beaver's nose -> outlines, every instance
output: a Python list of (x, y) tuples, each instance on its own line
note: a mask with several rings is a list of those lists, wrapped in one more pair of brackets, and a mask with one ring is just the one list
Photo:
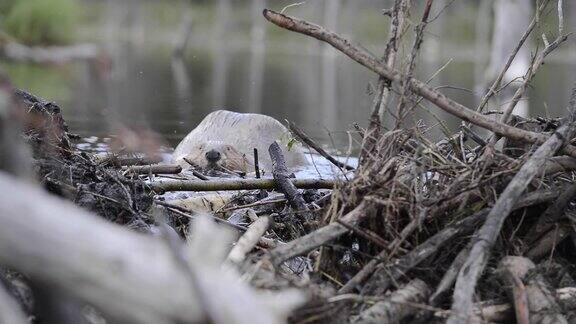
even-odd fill
[(213, 150), (211, 150), (205, 154), (206, 159), (210, 162), (214, 162), (218, 161), (221, 157), (221, 156), (220, 152)]

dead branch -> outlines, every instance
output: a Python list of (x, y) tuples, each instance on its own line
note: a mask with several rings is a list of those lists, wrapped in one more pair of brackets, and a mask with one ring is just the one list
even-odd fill
[[(352, 44), (341, 36), (322, 27), (299, 19), (278, 13), (266, 8), (263, 13), (266, 19), (280, 27), (309, 36), (328, 43), (355, 61), (392, 82), (400, 83), (404, 77), (401, 73), (384, 65), (364, 50)], [(409, 84), (410, 89), (416, 94), (425, 98), (443, 110), (466, 121), (491, 131), (501, 136), (521, 141), (533, 143), (542, 143), (546, 141), (548, 136), (538, 133), (527, 131), (492, 120), (485, 116), (458, 103), (422, 82), (413, 78)], [(563, 148), (564, 153), (576, 158), (576, 147), (569, 145)]]
[(274, 178), (274, 182), (279, 191), (283, 193), (293, 209), (297, 212), (296, 215), (304, 225), (305, 224), (313, 219), (313, 216), (303, 198), (301, 193), (297, 190), (295, 185), (289, 180), (290, 176), (290, 173), (286, 165), (285, 159), (282, 153), (282, 150), (277, 142), (275, 140), (269, 147), (269, 154), (271, 158), (273, 167), (272, 173)]
[(576, 170), (576, 161), (573, 157), (567, 156), (558, 156), (550, 159), (546, 162), (543, 173), (546, 175), (549, 175), (560, 172), (566, 172)]
[(165, 165), (159, 164), (157, 165), (147, 165), (131, 166), (125, 169), (126, 173), (137, 174), (177, 174), (183, 171), (181, 165)]
[[(206, 181), (202, 180), (174, 180), (157, 180), (149, 184), (150, 189), (157, 192), (178, 191), (206, 191), (243, 190), (266, 189), (276, 189), (278, 184), (272, 179), (235, 179), (213, 180)], [(336, 182), (332, 180), (316, 179), (288, 179), (294, 186), (301, 189), (332, 189)]]
[(528, 324), (530, 317), (528, 305), (528, 299), (526, 287), (522, 281), (525, 273), (521, 274), (518, 267), (524, 267), (522, 260), (518, 260), (511, 257), (506, 257), (500, 261), (499, 272), (508, 289), (508, 295), (509, 295), (515, 310), (515, 315), (517, 323)]
[(97, 58), (101, 53), (100, 49), (93, 44), (79, 44), (67, 46), (33, 47), (31, 47), (11, 41), (0, 46), (2, 50), (1, 53), (2, 57), (12, 61), (25, 62), (32, 62), (42, 64), (61, 64), (72, 61), (81, 60), (92, 60)]
[(545, 210), (545, 212), (539, 217), (534, 225), (530, 228), (525, 236), (526, 243), (530, 245), (539, 239), (542, 235), (544, 233), (552, 229), (559, 220), (564, 216), (564, 212), (570, 203), (576, 196), (576, 184), (570, 184), (561, 194), (555, 202)]
[(247, 254), (254, 248), (264, 234), (268, 229), (271, 223), (271, 220), (269, 216), (264, 216), (259, 218), (249, 226), (247, 231), (242, 235), (236, 244), (232, 249), (228, 255), (228, 260), (236, 264), (239, 264), (245, 260)]
[[(359, 159), (361, 165), (372, 150), (376, 142), (384, 116), (386, 105), (388, 104), (391, 90), (390, 87), (391, 85), (389, 80), (382, 76), (378, 77), (377, 93), (374, 98), (372, 112), (370, 118), (370, 123), (362, 139), (361, 152)], [(389, 36), (389, 40), (386, 47), (382, 61), (390, 68), (394, 68), (396, 62), (396, 58), (401, 37), (405, 26), (406, 16), (408, 16), (410, 7), (410, 0), (396, 0), (392, 9), (392, 18), (390, 23)]]
[(0, 187), (11, 188), (10, 194), (0, 196), (0, 260), (3, 264), (62, 290), (66, 293), (92, 305), (122, 321), (146, 323), (163, 323), (175, 321), (194, 322), (202, 319), (201, 304), (191, 287), (190, 279), (176, 262), (168, 246), (161, 240), (121, 228), (57, 198), (49, 196), (38, 188), (20, 182), (4, 173), (0, 173)]
[(313, 140), (300, 129), (292, 122), (289, 122), (288, 125), (291, 132), (303, 142), (305, 143), (326, 159), (339, 168), (344, 168), (348, 170), (354, 170), (354, 167), (351, 166), (339, 161), (334, 158)]
[(106, 153), (93, 154), (93, 158), (95, 162), (100, 165), (126, 166), (155, 164), (161, 162), (162, 158), (159, 156), (154, 157), (148, 156), (143, 157), (139, 156), (129, 156), (118, 154), (106, 152)]

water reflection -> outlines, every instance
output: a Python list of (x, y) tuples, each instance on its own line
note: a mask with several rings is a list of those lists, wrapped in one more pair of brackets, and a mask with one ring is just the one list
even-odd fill
[[(2, 64), (17, 85), (60, 103), (74, 132), (84, 135), (106, 136), (117, 123), (148, 127), (162, 135), (169, 144), (175, 144), (212, 110), (224, 108), (244, 112), (258, 112), (270, 115), (280, 120), (291, 119), (312, 135), (330, 146), (333, 141), (338, 148), (345, 148), (349, 139), (346, 132), (354, 121), (364, 125), (368, 117), (372, 100), (367, 90), (369, 83), (377, 81), (374, 75), (329, 47), (313, 40), (278, 29), (261, 19), (261, 11), (267, 4), (278, 9), (291, 2), (262, 0), (244, 1), (221, 0), (206, 2), (169, 1), (165, 2), (127, 0), (121, 1), (108, 0), (103, 2), (86, 1), (86, 5), (100, 8), (93, 26), (85, 27), (82, 34), (101, 44), (110, 57), (110, 62), (87, 64), (78, 63), (61, 67), (43, 67), (9, 63)], [(435, 86), (457, 86), (442, 90), (461, 103), (473, 107), (476, 99), (473, 92), (462, 89), (473, 89), (482, 70), (480, 62), (486, 62), (487, 52), (481, 50), (485, 42), (475, 39), (474, 28), (486, 30), (486, 26), (476, 22), (477, 2), (454, 2), (444, 17), (456, 17), (452, 19), (439, 19), (430, 25), (418, 71), (419, 78), (426, 80), (448, 61), (453, 60), (430, 83)], [(355, 0), (312, 1), (289, 9), (289, 13), (324, 24), (361, 43), (376, 56), (382, 53), (387, 31), (388, 20), (380, 14), (382, 1)], [(555, 55), (537, 77), (529, 94), (531, 105), (539, 114), (562, 115), (574, 73), (574, 53), (572, 44), (568, 44), (562, 52)], [(191, 38), (181, 59), (173, 59), (173, 51), (188, 18), (192, 21)], [(434, 115), (418, 112), (428, 125), (437, 124), (437, 117), (455, 130), (458, 121), (433, 108)]]

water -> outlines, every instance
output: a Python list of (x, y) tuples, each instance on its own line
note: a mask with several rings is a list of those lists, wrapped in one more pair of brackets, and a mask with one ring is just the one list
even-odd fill
[[(365, 127), (371, 108), (370, 84), (375, 84), (376, 78), (371, 72), (319, 42), (282, 30), (265, 22), (258, 14), (263, 1), (227, 1), (201, 2), (192, 6), (193, 20), (192, 37), (182, 60), (173, 60), (171, 55), (186, 6), (183, 2), (173, 1), (163, 5), (155, 1), (86, 2), (86, 6), (96, 9), (88, 23), (80, 28), (80, 35), (101, 45), (110, 59), (91, 64), (79, 62), (62, 66), (43, 66), (4, 62), (0, 63), (16, 85), (60, 104), (72, 131), (86, 137), (105, 138), (122, 126), (152, 130), (161, 136), (167, 146), (174, 146), (210, 112), (216, 109), (263, 113), (281, 120), (291, 120), (327, 147), (345, 153), (350, 146), (357, 150), (359, 138), (354, 132), (353, 122)], [(434, 86), (453, 86), (459, 89), (444, 88), (442, 92), (470, 107), (474, 107), (477, 99), (468, 89), (473, 89), (488, 52), (476, 51), (473, 31), (476, 7), (471, 2), (450, 7), (448, 17), (457, 12), (456, 18), (439, 20), (430, 25), (417, 72), (419, 79), (426, 80), (445, 64), (450, 62), (430, 84)], [(363, 44), (369, 51), (377, 55), (382, 52), (388, 21), (380, 15), (381, 4), (377, 1), (336, 1), (340, 6), (328, 8), (330, 2), (316, 1), (288, 10), (291, 14), (335, 26), (348, 37)], [(533, 115), (563, 116), (576, 66), (574, 46), (569, 43), (544, 66), (529, 91), (529, 99)], [(436, 125), (440, 120), (452, 130), (457, 130), (459, 121), (427, 104), (433, 114), (418, 110), (416, 115), (428, 125)], [(339, 15), (323, 17), (324, 9), (336, 11)], [(271, 5), (278, 10), (284, 2), (275, 2)], [(442, 133), (436, 126), (433, 137)]]

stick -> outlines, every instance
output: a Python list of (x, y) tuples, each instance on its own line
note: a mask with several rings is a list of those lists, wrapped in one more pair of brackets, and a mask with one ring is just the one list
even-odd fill
[[(391, 89), (390, 81), (382, 76), (378, 76), (377, 93), (374, 98), (372, 111), (368, 128), (363, 137), (359, 162), (363, 163), (368, 155), (373, 149), (377, 140), (381, 127), (382, 122), (384, 122), (385, 111), (389, 101)], [(388, 68), (394, 68), (396, 61), (400, 39), (403, 33), (406, 17), (409, 13), (410, 4), (410, 0), (396, 0), (394, 3), (392, 19), (390, 23), (389, 38), (382, 60)]]
[[(400, 72), (384, 65), (364, 50), (358, 47), (351, 45), (350, 41), (345, 39), (339, 35), (320, 26), (266, 9), (263, 13), (266, 19), (280, 27), (296, 32), (307, 35), (328, 43), (355, 61), (378, 74), (393, 82), (400, 83), (404, 77)], [(410, 90), (422, 97), (423, 97), (441, 109), (461, 119), (491, 131), (501, 136), (521, 141), (532, 143), (542, 143), (546, 141), (548, 137), (547, 135), (524, 130), (501, 123), (490, 119), (483, 115), (460, 104), (422, 82), (416, 79), (412, 78), (409, 83)], [(562, 149), (567, 154), (576, 158), (576, 147), (568, 145)]]
[(127, 173), (138, 174), (177, 174), (182, 171), (182, 167), (179, 165), (142, 165), (140, 166), (131, 166), (125, 169)]
[(123, 156), (113, 153), (107, 152), (93, 155), (94, 162), (100, 165), (105, 165), (110, 164), (116, 166), (124, 166), (145, 165), (158, 163), (162, 161), (162, 158), (159, 156), (145, 156), (141, 157), (135, 156)]
[[(156, 200), (153, 202), (157, 205), (163, 206), (181, 216), (192, 219), (196, 219), (196, 216), (192, 214), (192, 212), (186, 208), (173, 204), (164, 201)], [(237, 230), (244, 232), (248, 229), (247, 228), (230, 222), (224, 219), (223, 219), (209, 215), (210, 218), (215, 222), (229, 226)]]
[(336, 166), (340, 168), (344, 168), (348, 170), (354, 170), (355, 168), (351, 166), (337, 160), (316, 143), (292, 122), (289, 122), (288, 125), (291, 132), (295, 135), (303, 142), (314, 149), (318, 153), (329, 161)]
[(10, 188), (10, 195), (0, 195), (0, 263), (12, 268), (94, 306), (105, 314), (109, 314), (119, 322), (142, 323), (198, 322), (203, 320), (203, 314), (195, 291), (191, 289), (190, 279), (177, 263), (165, 242), (154, 237), (142, 235), (108, 222), (86, 211), (60, 199), (49, 195), (39, 188), (20, 182), (0, 171), (0, 188)]
[(260, 179), (261, 177), (260, 173), (259, 164), (258, 152), (257, 148), (255, 148), (253, 149), (254, 161), (255, 175), (257, 179)]
[[(274, 264), (278, 265), (284, 261), (294, 257), (311, 251), (335, 239), (348, 232), (347, 228), (336, 222), (333, 222), (308, 234), (270, 251), (270, 256)], [(367, 203), (363, 201), (355, 208), (350, 212), (342, 217), (341, 221), (346, 222), (348, 225), (355, 226), (368, 215), (367, 209), (369, 208)]]
[(303, 198), (301, 193), (297, 190), (295, 185), (289, 180), (290, 174), (287, 168), (285, 160), (280, 147), (278, 143), (275, 140), (269, 147), (269, 154), (271, 158), (273, 168), (272, 173), (274, 178), (274, 182), (279, 190), (284, 194), (290, 205), (298, 213), (295, 213), (302, 223), (305, 224), (313, 219), (313, 216)]
[(271, 220), (269, 216), (262, 216), (249, 226), (247, 231), (242, 235), (234, 247), (233, 247), (228, 256), (227, 260), (236, 264), (241, 264), (245, 259), (247, 254), (255, 247), (259, 240), (265, 233), (268, 229), (271, 223)]
[(540, 239), (535, 242), (529, 251), (524, 255), (532, 260), (537, 261), (541, 259), (552, 252), (556, 246), (572, 233), (574, 232), (573, 228), (565, 224), (561, 224), (554, 228), (553, 228), (543, 235)]
[[(212, 180), (208, 181), (198, 180), (158, 180), (148, 184), (151, 190), (158, 192), (175, 191), (211, 191), (267, 189), (277, 189), (277, 185), (274, 179), (226, 179), (222, 180)], [(335, 181), (331, 180), (317, 179), (288, 179), (294, 186), (301, 189), (332, 189), (335, 185)]]

